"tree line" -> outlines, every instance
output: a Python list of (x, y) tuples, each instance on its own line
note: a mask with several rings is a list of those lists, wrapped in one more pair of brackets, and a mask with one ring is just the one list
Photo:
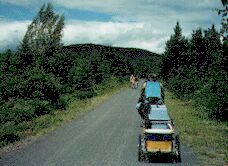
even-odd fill
[(216, 29), (213, 24), (210, 28), (203, 30), (202, 28), (194, 29), (189, 39), (182, 35), (182, 30), (178, 21), (174, 29), (174, 33), (166, 43), (165, 51), (163, 55), (161, 74), (167, 87), (173, 91), (179, 99), (189, 100), (193, 100), (193, 102), (198, 109), (204, 112), (211, 118), (219, 120), (227, 120), (228, 87), (227, 84), (228, 79), (227, 66), (227, 54), (228, 56), (227, 47), (227, 28), (225, 36), (222, 41), (220, 38), (221, 34)]

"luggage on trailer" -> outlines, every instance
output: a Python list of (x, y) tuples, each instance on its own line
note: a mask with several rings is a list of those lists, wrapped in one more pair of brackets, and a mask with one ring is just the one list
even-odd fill
[(168, 110), (166, 106), (167, 105), (151, 105), (150, 111), (148, 116), (149, 120), (157, 120), (170, 121), (171, 119), (169, 115)]
[(178, 134), (174, 126), (174, 124), (170, 116), (169, 115), (167, 107), (164, 105), (150, 105), (150, 110), (148, 114), (148, 118), (145, 121), (143, 126), (143, 130), (142, 134), (139, 135), (138, 150), (138, 161), (141, 161), (150, 157), (150, 156), (159, 154), (159, 156), (162, 154), (171, 156), (172, 161), (179, 162), (181, 162), (180, 145), (179, 135)]

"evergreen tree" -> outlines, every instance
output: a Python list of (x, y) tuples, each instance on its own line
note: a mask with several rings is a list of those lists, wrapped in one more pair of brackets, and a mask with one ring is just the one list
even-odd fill
[(201, 76), (198, 78), (202, 78), (204, 74), (205, 71), (204, 66), (207, 58), (206, 55), (206, 45), (202, 30), (201, 28), (194, 30), (192, 34), (192, 37), (190, 41), (191, 48), (190, 49), (191, 55), (189, 56), (191, 59), (189, 63), (193, 69), (194, 67), (195, 71), (196, 69), (197, 75)]
[(182, 30), (179, 24), (179, 22), (177, 22), (175, 27), (174, 29), (174, 33), (166, 43), (165, 54), (164, 52), (163, 62), (162, 66), (161, 73), (162, 74), (164, 79), (166, 79), (166, 80), (175, 76), (183, 70), (183, 66), (186, 64), (188, 51), (189, 47), (188, 40), (183, 36), (182, 35)]
[(210, 77), (214, 75), (216, 70), (219, 69), (217, 65), (219, 65), (221, 62), (222, 57), (221, 50), (222, 47), (220, 39), (220, 35), (218, 31), (216, 30), (214, 25), (211, 25), (213, 26), (204, 32), (205, 36), (206, 52), (206, 58), (204, 66), (205, 70), (206, 69), (208, 76), (206, 77)]

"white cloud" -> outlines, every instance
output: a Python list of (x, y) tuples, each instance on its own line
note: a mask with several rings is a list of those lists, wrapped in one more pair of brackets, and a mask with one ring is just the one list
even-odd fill
[(0, 38), (0, 48), (4, 50), (4, 49), (9, 48), (16, 48), (14, 47), (18, 46), (22, 39), (25, 34), (27, 27), (30, 22), (31, 21), (0, 21), (0, 33), (1, 31)]
[(69, 0), (53, 0), (54, 3), (67, 8), (79, 9), (92, 11), (96, 12), (111, 13), (113, 16), (111, 21), (124, 23), (131, 22), (145, 22), (149, 24), (154, 31), (157, 31), (162, 34), (166, 33), (169, 37), (178, 19), (180, 22), (180, 24), (183, 30), (183, 34), (187, 36), (191, 34), (192, 30), (199, 27), (203, 28), (207, 28), (213, 24), (219, 27), (220, 18), (214, 10), (216, 8), (221, 7), (220, 1), (204, 0), (194, 0), (190, 1), (182, 0), (174, 0), (170, 1), (164, 0), (126, 0), (101, 0), (85, 1), (77, 0), (73, 1)]
[(163, 50), (167, 34), (157, 31), (152, 29), (150, 23), (131, 23), (109, 22), (85, 22), (73, 21), (67, 24), (64, 30), (63, 42), (65, 42), (65, 44), (86, 43), (106, 44), (110, 44), (114, 46), (125, 47), (133, 47), (146, 49), (154, 52), (161, 53)]
[[(159, 53), (163, 51), (165, 42), (167, 34), (160, 32), (151, 28), (152, 25), (148, 23), (131, 23), (109, 22), (94, 22), (73, 21), (66, 23), (63, 33), (63, 37), (62, 41), (65, 45), (81, 43), (86, 43), (105, 44), (114, 46), (125, 47), (131, 47), (140, 48), (148, 50)], [(0, 21), (0, 31), (2, 32), (0, 35), (0, 48), (14, 48), (19, 45), (22, 40), (25, 33), (28, 25), (32, 21), (10, 21), (6, 22)]]

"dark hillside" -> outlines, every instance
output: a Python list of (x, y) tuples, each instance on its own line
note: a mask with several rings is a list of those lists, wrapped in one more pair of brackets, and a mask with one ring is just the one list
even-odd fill
[[(123, 61), (125, 61), (128, 65), (129, 69), (126, 74), (135, 73), (138, 77), (142, 77), (146, 76), (149, 72), (159, 73), (160, 71), (160, 65), (162, 60), (162, 56), (158, 54), (146, 50), (135, 48), (129, 48), (113, 47), (101, 45), (89, 44), (77, 44), (73, 45), (63, 46), (63, 51), (64, 53), (68, 53), (79, 54), (84, 56), (87, 55), (91, 55), (95, 53), (100, 55), (103, 58), (107, 59), (108, 61), (112, 61), (113, 58), (118, 59), (118, 56), (115, 55), (117, 55), (121, 56)], [(119, 60), (121, 59), (119, 56)]]
[(63, 49), (64, 52), (71, 52), (92, 53), (92, 51), (96, 50), (96, 51), (105, 53), (109, 52), (111, 53), (116, 52), (120, 52), (126, 56), (124, 57), (131, 58), (137, 58), (153, 56), (160, 58), (160, 55), (146, 50), (135, 48), (131, 48), (113, 47), (108, 46), (93, 44), (76, 44), (72, 45), (64, 46)]

